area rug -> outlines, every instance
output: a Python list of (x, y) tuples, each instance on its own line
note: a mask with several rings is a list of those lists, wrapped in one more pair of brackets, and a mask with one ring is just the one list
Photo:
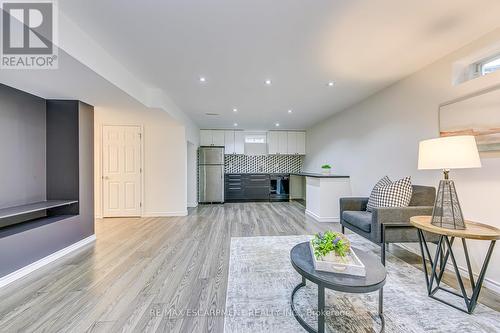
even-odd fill
[[(311, 236), (278, 236), (276, 237), (244, 237), (231, 239), (230, 259), (225, 316), (225, 333), (285, 332), (290, 333), (300, 333), (305, 331), (295, 319), (290, 309), (290, 296), (293, 289), (302, 279), (291, 266), (289, 256), (290, 249), (298, 243), (309, 240)], [(473, 315), (466, 314), (432, 299), (427, 296), (423, 272), (388, 253), (387, 258), (388, 274), (384, 291), (385, 332), (500, 332), (500, 313), (480, 304), (479, 303)], [(380, 321), (377, 315), (378, 292), (367, 294), (348, 294), (326, 290), (326, 312), (332, 314), (326, 317), (326, 332), (380, 332)], [(309, 282), (306, 287), (301, 289), (296, 295), (295, 304), (299, 312), (312, 327), (317, 327), (315, 312), (317, 308), (317, 286)], [(379, 254), (379, 247), (356, 235), (349, 235), (353, 246), (366, 251)], [(450, 295), (449, 300), (461, 304), (459, 299)]]

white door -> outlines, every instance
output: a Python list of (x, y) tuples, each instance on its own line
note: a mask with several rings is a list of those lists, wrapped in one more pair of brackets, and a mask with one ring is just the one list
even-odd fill
[(235, 152), (235, 131), (229, 130), (227, 131), (225, 131), (224, 136), (225, 136), (224, 140), (225, 154), (234, 154)]
[(235, 154), (244, 154), (245, 152), (245, 148), (244, 150), (245, 144), (245, 135), (243, 131), (235, 131), (234, 133), (235, 143), (234, 150)]
[(288, 132), (287, 151), (289, 155), (292, 155), (297, 154), (297, 132)]
[(214, 146), (224, 146), (225, 131), (223, 130), (212, 130), (212, 138), (213, 142), (212, 142)]
[(211, 146), (213, 142), (212, 133), (212, 131), (210, 130), (200, 130), (200, 145), (203, 146)]
[(142, 155), (141, 150), (141, 143), (142, 135), (140, 126), (104, 126), (102, 136), (102, 154), (103, 206), (103, 217), (110, 217), (141, 216), (141, 159)]

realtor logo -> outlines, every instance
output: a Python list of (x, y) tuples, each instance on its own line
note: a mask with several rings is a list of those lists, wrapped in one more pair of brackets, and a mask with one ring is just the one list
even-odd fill
[(57, 69), (57, 46), (55, 46), (57, 28), (56, 24), (55, 5), (54, 1), (21, 2), (21, 1), (1, 1), (2, 15), (2, 38), (1, 69)]

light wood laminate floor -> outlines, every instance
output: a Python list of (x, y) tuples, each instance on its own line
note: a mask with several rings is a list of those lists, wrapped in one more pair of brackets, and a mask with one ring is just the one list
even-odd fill
[[(222, 314), (225, 304), (230, 242), (231, 237), (310, 234), (329, 229), (339, 230), (338, 224), (317, 222), (305, 216), (303, 206), (293, 203), (242, 203), (219, 205), (204, 205), (191, 210), (187, 217), (157, 218), (127, 218), (96, 220), (96, 243), (51, 264), (0, 290), (0, 332), (222, 332), (224, 320)], [(405, 251), (397, 250), (399, 256), (409, 256)]]

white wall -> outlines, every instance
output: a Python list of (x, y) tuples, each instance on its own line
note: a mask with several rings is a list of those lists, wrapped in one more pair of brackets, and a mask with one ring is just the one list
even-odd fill
[[(339, 113), (311, 128), (307, 132), (308, 153), (305, 163), (305, 170), (318, 172), (321, 164), (329, 162), (333, 165), (333, 172), (351, 176), (353, 195), (368, 195), (375, 182), (384, 175), (388, 175), (392, 178), (411, 176), (415, 184), (437, 185), (442, 173), (438, 171), (417, 171), (418, 142), (423, 139), (438, 137), (438, 106), (442, 103), (500, 84), (499, 72), (455, 86), (452, 85), (452, 64), (457, 61), (500, 40), (500, 28), (484, 37), (357, 104)], [(500, 154), (482, 154), (483, 167), (479, 169), (460, 170), (452, 171), (452, 177), (455, 181), (464, 213), (466, 218), (500, 227), (500, 215), (498, 208), (500, 197)], [(488, 270), (486, 285), (500, 292), (500, 248), (496, 247)], [(471, 242), (470, 252), (474, 271), (478, 272), (487, 249), (488, 242)]]
[(144, 151), (144, 199), (143, 204), (144, 216), (180, 216), (188, 214), (186, 208), (187, 176), (186, 172), (187, 154), (185, 127), (174, 120), (163, 110), (152, 109), (120, 110), (95, 107), (95, 187), (96, 191), (95, 200), (96, 216), (102, 216), (101, 181), (101, 141), (102, 125), (143, 125)]

